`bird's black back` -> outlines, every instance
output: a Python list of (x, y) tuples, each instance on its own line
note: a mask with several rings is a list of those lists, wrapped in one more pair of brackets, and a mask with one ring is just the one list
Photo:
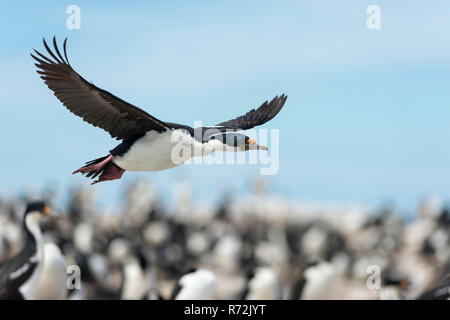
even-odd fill
[[(0, 270), (0, 300), (15, 300), (20, 299), (21, 295), (19, 289), (31, 276), (36, 267), (38, 262), (35, 260), (30, 262), (30, 258), (36, 254), (36, 241), (26, 228), (27, 232), (26, 242), (24, 247), (17, 256), (14, 257), (3, 265)], [(23, 267), (23, 271), (19, 272), (17, 276), (13, 277), (10, 274), (16, 272)]]

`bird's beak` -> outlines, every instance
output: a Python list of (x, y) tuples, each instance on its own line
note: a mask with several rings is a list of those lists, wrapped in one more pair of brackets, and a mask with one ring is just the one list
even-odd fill
[(45, 206), (42, 212), (44, 215), (54, 219), (60, 219), (60, 217), (52, 212), (51, 208), (49, 206)]
[(250, 149), (262, 150), (267, 151), (268, 149), (268, 147), (266, 146), (256, 144), (252, 146), (251, 145)]
[(49, 206), (45, 206), (42, 211), (43, 214), (47, 215), (51, 213), (51, 208)]
[(400, 281), (399, 286), (401, 290), (405, 290), (409, 288), (411, 283), (410, 283), (409, 279), (405, 278)]
[(248, 150), (263, 150), (267, 151), (268, 149), (268, 147), (266, 146), (258, 145), (254, 139), (249, 139), (248, 142)]

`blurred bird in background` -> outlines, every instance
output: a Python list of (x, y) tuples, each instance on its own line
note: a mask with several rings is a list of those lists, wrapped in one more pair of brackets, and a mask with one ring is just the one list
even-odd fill
[[(196, 203), (189, 191), (189, 184), (181, 181), (170, 197), (173, 201), (169, 207), (150, 183), (140, 181), (128, 186), (123, 197), (123, 205), (116, 209), (98, 209), (94, 194), (81, 187), (70, 190), (67, 206), (57, 210), (62, 219), (45, 219), (39, 226), (38, 221), (47, 215), (47, 208), (42, 202), (26, 204), (26, 198), (0, 198), (0, 232), (1, 298), (13, 299), (272, 299), (448, 299), (448, 274), (450, 270), (450, 235), (449, 211), (443, 204), (437, 205), (431, 201), (424, 201), (415, 218), (403, 219), (390, 206), (378, 207), (327, 205), (300, 203), (270, 194), (258, 183), (250, 194), (236, 197), (229, 193), (221, 197), (217, 205)], [(64, 284), (67, 277), (65, 267), (76, 265), (81, 269), (81, 288), (66, 288)], [(369, 266), (377, 266), (380, 270), (379, 288), (370, 288), (367, 284)], [(49, 203), (55, 202), (50, 196)]]
[(45, 243), (41, 231), (39, 223), (43, 217), (51, 215), (50, 208), (43, 202), (39, 201), (37, 202), (30, 202), (27, 206), (23, 218), (22, 230), (25, 235), (24, 246), (20, 252), (2, 265), (0, 271), (0, 298), (9, 300), (12, 299), (59, 299), (63, 298), (66, 290), (66, 275), (65, 260), (59, 248), (54, 243)]

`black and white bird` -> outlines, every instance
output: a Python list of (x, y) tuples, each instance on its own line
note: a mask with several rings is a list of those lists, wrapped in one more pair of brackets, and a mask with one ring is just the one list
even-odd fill
[[(40, 296), (36, 294), (37, 288), (42, 287), (41, 276), (43, 274), (44, 262), (44, 246), (42, 234), (39, 225), (40, 220), (47, 215), (51, 215), (49, 207), (46, 206), (44, 202), (32, 202), (27, 205), (23, 220), (23, 229), (26, 235), (25, 244), (23, 248), (18, 255), (5, 263), (0, 270), (0, 299), (15, 300), (32, 299)], [(59, 283), (66, 281), (64, 276)], [(47, 265), (53, 266), (52, 260)], [(58, 276), (54, 273), (53, 276)]]
[(244, 298), (247, 300), (279, 300), (282, 296), (282, 292), (278, 277), (276, 273), (272, 268), (266, 267), (259, 267), (254, 275), (248, 282), (246, 290), (246, 294)]
[(216, 293), (217, 288), (216, 277), (213, 272), (205, 269), (193, 269), (190, 270), (179, 278), (173, 291), (171, 297), (172, 300), (212, 300), (216, 299), (217, 291)]
[(256, 149), (267, 150), (267, 146), (256, 145), (256, 141), (237, 131), (249, 129), (265, 123), (275, 117), (283, 106), (287, 98), (284, 94), (262, 104), (259, 108), (251, 110), (244, 115), (228, 121), (222, 122), (215, 126), (193, 128), (189, 126), (159, 120), (141, 109), (88, 82), (75, 71), (69, 63), (66, 51), (67, 38), (63, 43), (64, 51), (64, 58), (57, 46), (55, 38), (53, 38), (54, 51), (52, 51), (44, 40), (44, 45), (50, 58), (35, 50), (36, 55), (30, 54), (37, 62), (38, 73), (57, 98), (73, 113), (92, 125), (101, 128), (110, 133), (112, 137), (123, 142), (110, 151), (108, 155), (88, 162), (73, 173), (81, 173), (92, 179), (99, 177), (93, 184), (103, 181), (120, 179), (126, 170), (131, 171), (160, 171), (178, 166), (194, 156), (207, 156), (215, 151), (229, 151), (236, 152)]
[(406, 277), (400, 277), (393, 275), (388, 274), (383, 280), (382, 288), (379, 291), (379, 300), (405, 300), (407, 292), (411, 284), (409, 279)]
[(290, 298), (294, 300), (298, 299), (305, 300), (327, 300), (331, 298), (332, 289), (336, 275), (336, 271), (333, 265), (325, 261), (320, 260), (318, 261), (313, 261), (306, 266), (300, 279), (295, 282), (293, 286)]
[(450, 274), (449, 274), (444, 278), (446, 279), (442, 280), (440, 284), (434, 288), (422, 294), (418, 299), (421, 300), (450, 300)]

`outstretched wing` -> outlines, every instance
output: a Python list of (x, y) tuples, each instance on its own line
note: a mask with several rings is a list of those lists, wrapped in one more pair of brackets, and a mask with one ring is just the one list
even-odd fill
[(87, 81), (76, 72), (72, 68), (68, 60), (66, 50), (66, 38), (63, 45), (64, 53), (64, 58), (61, 54), (58, 48), (54, 36), (53, 40), (54, 52), (49, 48), (44, 38), (43, 42), (46, 49), (51, 58), (47, 57), (35, 50), (36, 55), (30, 54), (38, 63), (35, 64), (38, 68), (37, 72), (59, 100), (73, 113), (94, 126), (99, 127), (110, 133), (112, 137), (118, 140), (129, 138), (142, 134), (150, 130), (155, 130), (159, 132), (164, 132), (167, 128), (165, 123), (153, 117), (141, 109), (132, 105), (108, 92)]
[(229, 121), (223, 122), (217, 125), (219, 127), (224, 127), (226, 128), (246, 130), (265, 123), (275, 117), (279, 112), (283, 106), (288, 96), (283, 94), (279, 97), (277, 96), (273, 98), (270, 102), (266, 101), (257, 109), (253, 109), (244, 115)]

